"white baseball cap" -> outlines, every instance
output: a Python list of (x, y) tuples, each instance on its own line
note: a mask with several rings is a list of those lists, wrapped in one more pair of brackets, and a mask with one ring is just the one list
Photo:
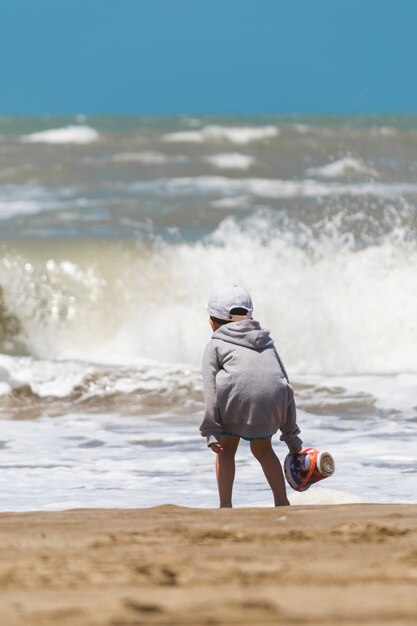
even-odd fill
[[(237, 321), (244, 319), (252, 319), (253, 304), (249, 293), (243, 288), (236, 285), (229, 285), (220, 287), (213, 292), (210, 297), (207, 306), (207, 310), (209, 315), (222, 320)], [(229, 312), (235, 308), (246, 309), (246, 315), (234, 315)]]

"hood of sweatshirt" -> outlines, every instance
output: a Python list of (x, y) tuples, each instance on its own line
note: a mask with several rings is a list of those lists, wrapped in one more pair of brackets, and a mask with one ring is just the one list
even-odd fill
[(259, 322), (247, 319), (242, 321), (229, 323), (222, 326), (213, 333), (212, 338), (222, 340), (226, 342), (253, 349), (258, 350), (273, 346), (274, 344), (269, 331), (261, 328)]

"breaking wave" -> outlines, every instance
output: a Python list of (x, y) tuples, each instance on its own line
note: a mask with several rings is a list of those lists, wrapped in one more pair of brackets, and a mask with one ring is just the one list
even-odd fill
[(24, 143), (35, 143), (58, 144), (89, 144), (98, 140), (100, 136), (98, 132), (95, 129), (88, 126), (78, 125), (80, 126), (70, 126), (37, 132), (22, 136), (20, 140)]
[(168, 156), (162, 153), (155, 151), (146, 151), (148, 152), (122, 153), (114, 154), (110, 159), (111, 162), (116, 163), (140, 163), (146, 165), (160, 165), (168, 163), (183, 163), (188, 161), (187, 157), (180, 155)]
[(251, 127), (247, 126), (238, 126), (232, 127), (211, 125), (205, 127), (200, 130), (180, 131), (163, 135), (163, 140), (167, 142), (189, 142), (193, 143), (216, 142), (226, 141), (231, 143), (243, 145), (251, 142), (274, 138), (278, 136), (280, 131), (276, 126)]
[(328, 178), (337, 178), (353, 174), (358, 174), (378, 178), (379, 174), (375, 169), (369, 166), (361, 160), (347, 156), (341, 159), (320, 167), (314, 167), (307, 170), (308, 175), (318, 176)]
[(353, 183), (321, 182), (307, 179), (303, 180), (283, 180), (256, 178), (245, 178), (235, 179), (219, 176), (196, 176), (194, 177), (160, 178), (149, 181), (142, 181), (135, 183), (130, 186), (131, 191), (138, 193), (155, 193), (163, 195), (182, 195), (214, 193), (221, 193), (225, 195), (246, 194), (268, 198), (320, 197), (348, 195), (355, 196), (372, 196), (384, 198), (395, 198), (400, 194), (417, 194), (417, 184), (413, 183), (393, 182), (358, 182)]
[(29, 355), (45, 359), (78, 359), (91, 362), (127, 364), (146, 359), (161, 363), (190, 363), (198, 366), (209, 331), (204, 305), (211, 290), (220, 284), (233, 282), (245, 285), (253, 295), (256, 317), (271, 330), (291, 372), (300, 374), (417, 373), (417, 357), (413, 347), (417, 342), (417, 251), (415, 241), (407, 239), (398, 229), (365, 245), (335, 227), (323, 230), (320, 236), (304, 227), (300, 232), (274, 224), (269, 220), (258, 216), (239, 223), (232, 219), (225, 220), (211, 237), (197, 243), (109, 244), (105, 242), (85, 242), (61, 243), (59, 249), (44, 242), (37, 246), (5, 247), (0, 265), (0, 352)]
[(217, 154), (206, 157), (204, 160), (214, 166), (220, 169), (227, 169), (246, 170), (250, 168), (256, 160), (253, 157), (246, 155), (238, 153), (220, 153), (222, 154)]

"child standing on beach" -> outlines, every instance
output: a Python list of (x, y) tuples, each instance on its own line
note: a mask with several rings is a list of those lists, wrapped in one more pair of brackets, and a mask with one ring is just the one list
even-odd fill
[(286, 372), (269, 332), (261, 328), (258, 322), (252, 319), (253, 306), (250, 296), (243, 288), (233, 285), (219, 288), (210, 297), (207, 307), (213, 334), (205, 350), (203, 358), (203, 377), (205, 408), (204, 418), (200, 428), (201, 435), (207, 437), (207, 444), (216, 454), (216, 473), (221, 507), (232, 507), (232, 492), (235, 473), (235, 455), (241, 438), (250, 441), (251, 451), (260, 464), (273, 493), (275, 506), (288, 505), (284, 478), (280, 462), (272, 447), (271, 438), (280, 428), (282, 434), (280, 439), (285, 442), (291, 452), (300, 452), (303, 443), (298, 436), (300, 431), (296, 423), (296, 412), (293, 391), (289, 384)]

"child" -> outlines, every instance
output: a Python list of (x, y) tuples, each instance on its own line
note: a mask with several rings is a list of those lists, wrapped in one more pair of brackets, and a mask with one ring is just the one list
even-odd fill
[(235, 472), (235, 454), (241, 437), (249, 441), (252, 453), (260, 463), (273, 493), (275, 506), (289, 505), (281, 464), (271, 445), (271, 437), (280, 429), (282, 433), (280, 439), (285, 442), (291, 452), (300, 452), (302, 443), (298, 436), (300, 431), (296, 423), (296, 412), (293, 391), (289, 384), (287, 375), (269, 332), (252, 319), (253, 306), (250, 296), (243, 288), (234, 285), (219, 288), (211, 295), (207, 307), (210, 318), (209, 322), (214, 332), (205, 350), (203, 360), (203, 376), (205, 407), (204, 418), (200, 428), (201, 435), (207, 437), (208, 446), (216, 453), (216, 473), (221, 507), (232, 507), (232, 491)]

